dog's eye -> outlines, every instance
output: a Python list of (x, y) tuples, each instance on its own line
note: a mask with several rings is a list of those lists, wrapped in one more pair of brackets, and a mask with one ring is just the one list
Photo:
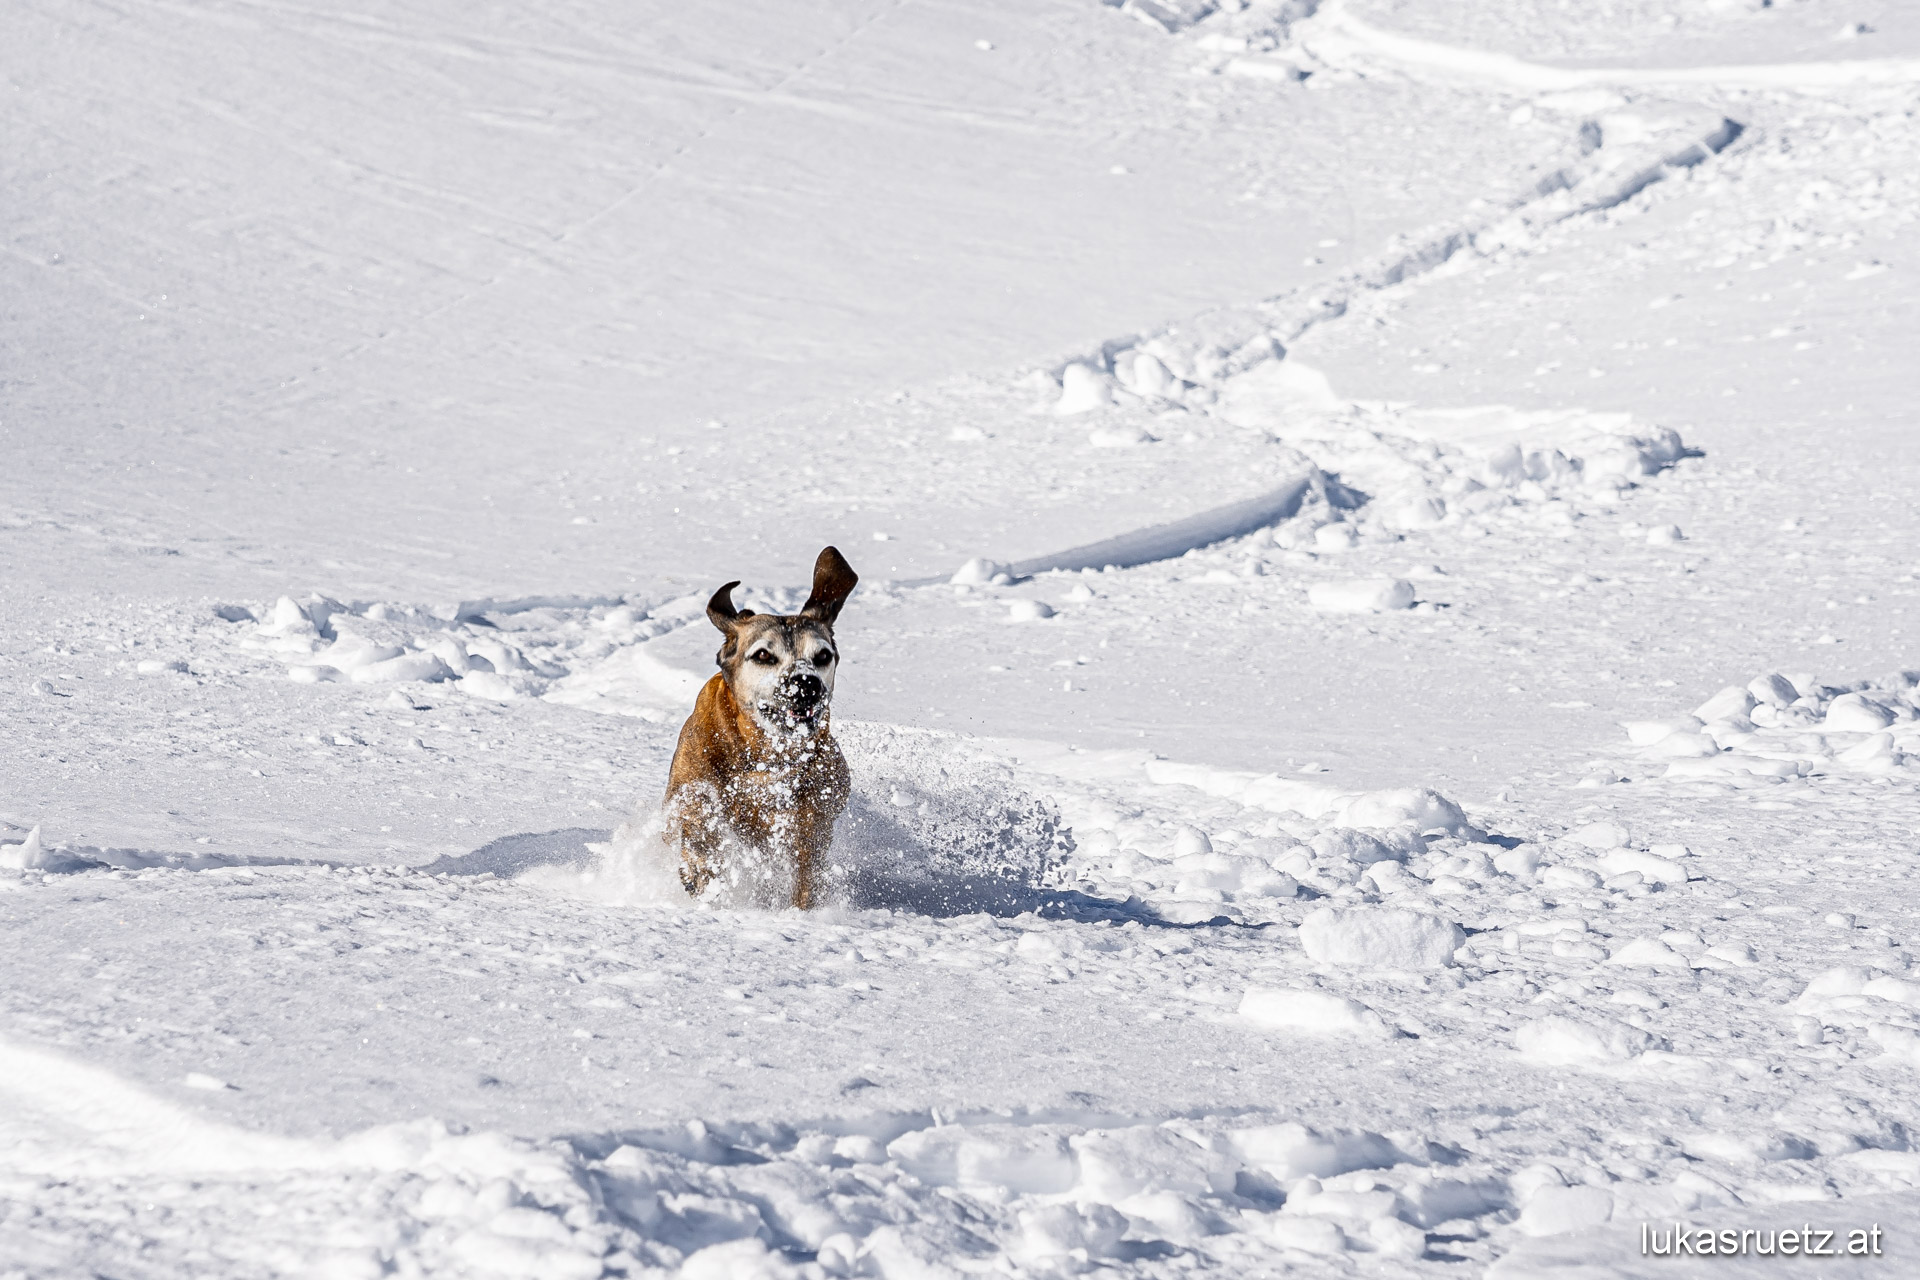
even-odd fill
[(829, 650), (824, 650), (814, 656), (813, 661), (816, 666), (821, 667), (825, 667), (831, 664), (834, 659), (834, 654)]
[(765, 648), (754, 651), (750, 656), (750, 661), (760, 665), (777, 665), (778, 658)]

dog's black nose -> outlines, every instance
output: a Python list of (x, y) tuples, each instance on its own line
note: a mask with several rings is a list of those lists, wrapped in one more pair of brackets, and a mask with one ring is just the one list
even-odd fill
[(826, 692), (825, 684), (817, 675), (802, 673), (791, 677), (785, 682), (784, 693), (795, 706), (804, 708), (816, 705), (824, 699)]

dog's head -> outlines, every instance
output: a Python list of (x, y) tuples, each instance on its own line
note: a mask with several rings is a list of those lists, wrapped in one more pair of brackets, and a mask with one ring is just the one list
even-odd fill
[(733, 607), (730, 594), (737, 581), (718, 589), (707, 605), (707, 616), (725, 637), (716, 659), (733, 697), (772, 736), (809, 735), (824, 727), (840, 658), (832, 627), (846, 598), (858, 582), (857, 574), (834, 547), (828, 546), (817, 557), (811, 594), (798, 615), (770, 615)]

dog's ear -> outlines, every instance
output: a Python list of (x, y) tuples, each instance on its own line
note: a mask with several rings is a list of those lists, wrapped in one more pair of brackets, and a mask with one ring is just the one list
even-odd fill
[(716, 628), (730, 636), (737, 623), (755, 615), (752, 609), (736, 609), (732, 603), (730, 593), (739, 584), (738, 580), (722, 585), (710, 599), (706, 607), (707, 616)]
[(858, 576), (835, 546), (828, 546), (822, 550), (816, 561), (811, 593), (801, 611), (802, 616), (821, 621), (830, 626), (834, 623), (846, 599), (858, 582)]

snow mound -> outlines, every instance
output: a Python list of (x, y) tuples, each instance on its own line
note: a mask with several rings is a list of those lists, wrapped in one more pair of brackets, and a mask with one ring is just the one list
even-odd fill
[(16, 1124), (58, 1127), (60, 1141), (10, 1144), (10, 1174), (46, 1184), (41, 1208), (91, 1218), (131, 1196), (169, 1201), (169, 1229), (140, 1255), (169, 1274), (188, 1272), (243, 1240), (247, 1271), (359, 1275), (600, 1277), (613, 1264), (621, 1274), (787, 1278), (818, 1275), (1072, 1274), (1099, 1260), (1115, 1263), (1226, 1248), (1257, 1263), (1281, 1220), (1279, 1179), (1335, 1234), (1392, 1231), (1417, 1242), (1438, 1218), (1484, 1217), (1505, 1207), (1495, 1183), (1442, 1172), (1459, 1154), (1415, 1135), (1314, 1129), (1275, 1117), (1195, 1115), (1175, 1120), (1089, 1115), (940, 1114), (857, 1111), (823, 1120), (683, 1124), (533, 1141), (486, 1129), (458, 1131), (433, 1119), (381, 1126), (331, 1138), (290, 1138), (253, 1132), (157, 1096), (101, 1068), (0, 1039), (0, 1090), (8, 1135)]
[(1694, 877), (1680, 860), (1647, 850), (1612, 849), (1595, 860), (1605, 875), (1610, 877), (1633, 873), (1638, 874), (1645, 883), (1668, 885), (1683, 885)]
[(1426, 787), (1355, 791), (1274, 773), (1230, 770), (1159, 759), (1142, 750), (1087, 751), (1047, 742), (981, 739), (974, 745), (1008, 762), (1028, 789), (1049, 795), (1074, 841), (1054, 872), (1054, 882), (1099, 900), (1145, 906), (1164, 919), (1192, 923), (1221, 919), (1250, 922), (1297, 918), (1301, 897), (1336, 895), (1368, 901), (1407, 890), (1422, 898), (1430, 888), (1428, 880), (1457, 856), (1491, 882), (1505, 879), (1487, 853), (1460, 854), (1487, 839), (1452, 800)]
[(1385, 1136), (1370, 1132), (1327, 1134), (1297, 1123), (1283, 1123), (1239, 1129), (1229, 1136), (1232, 1151), (1273, 1178), (1289, 1182), (1301, 1178), (1329, 1178), (1368, 1168), (1385, 1168), (1411, 1160)]
[(263, 656), (284, 665), (289, 678), (302, 683), (347, 682), (369, 684), (445, 683), (465, 694), (493, 702), (552, 693), (557, 701), (661, 718), (663, 701), (685, 706), (685, 678), (651, 661), (639, 644), (700, 616), (700, 602), (692, 597), (670, 600), (652, 609), (614, 599), (551, 597), (509, 602), (477, 601), (436, 609), (384, 602), (344, 602), (315, 594), (302, 604), (287, 596), (259, 610), (229, 605), (217, 613), (206, 638), (235, 657)]
[(1009, 566), (981, 557), (968, 559), (951, 577), (950, 582), (956, 585), (987, 585), (997, 580), (1003, 582), (1009, 577)]
[(1392, 1033), (1378, 1013), (1357, 1001), (1318, 990), (1249, 988), (1237, 1008), (1241, 1016), (1256, 1025), (1319, 1034), (1357, 1034), (1367, 1036), (1386, 1036)]
[[(1176, 377), (1192, 411), (1203, 411), (1291, 452), (1302, 479), (1273, 493), (1085, 548), (1021, 561), (1007, 569), (1015, 577), (1051, 570), (1136, 564), (1164, 558), (1270, 526), (1276, 543), (1287, 549), (1340, 552), (1367, 540), (1396, 541), (1411, 535), (1448, 531), (1478, 538), (1515, 519), (1564, 528), (1588, 513), (1610, 508), (1620, 496), (1690, 455), (1681, 437), (1670, 428), (1638, 422), (1628, 414), (1577, 410), (1529, 411), (1498, 405), (1449, 410), (1346, 400), (1336, 395), (1324, 375), (1266, 343), (1226, 356), (1210, 390)], [(1410, 607), (1414, 596), (1408, 583), (1390, 580), (1376, 584), (1323, 583), (1312, 586), (1314, 608), (1342, 612), (1371, 612)], [(1198, 357), (1155, 339), (1112, 358), (1122, 372), (1145, 361), (1204, 377), (1190, 363)], [(1097, 445), (1144, 443), (1153, 439), (1143, 424), (1110, 412), (1091, 435)], [(1077, 413), (1094, 408), (1078, 391), (1087, 363), (1068, 366)], [(979, 561), (963, 568), (953, 582), (986, 581)]]
[(1839, 686), (1825, 685), (1809, 674), (1768, 672), (1718, 691), (1686, 716), (1624, 724), (1637, 761), (1655, 766), (1654, 776), (1696, 783), (1751, 786), (1804, 777), (1907, 774), (1920, 767), (1920, 671), (1901, 670), (1880, 678)]
[(1306, 918), (1300, 926), (1300, 941), (1308, 956), (1322, 964), (1390, 970), (1415, 970), (1441, 968), (1454, 964), (1454, 953), (1465, 940), (1459, 925), (1424, 913), (1398, 908), (1349, 908), (1322, 907)]
[(1524, 411), (1498, 405), (1458, 410), (1423, 410), (1407, 406), (1301, 399), (1298, 378), (1278, 378), (1294, 360), (1266, 362), (1226, 383), (1218, 413), (1233, 424), (1265, 433), (1297, 449), (1365, 501), (1345, 517), (1360, 538), (1393, 538), (1428, 530), (1485, 526), (1493, 520), (1557, 510), (1573, 513), (1614, 501), (1618, 493), (1661, 473), (1688, 454), (1682, 438), (1670, 428), (1640, 423), (1627, 414), (1578, 411)]
[(1608, 964), (1632, 967), (1688, 969), (1689, 964), (1686, 958), (1662, 940), (1655, 938), (1637, 938), (1629, 941), (1613, 952), (1608, 958)]
[(1824, 1039), (1818, 1028), (1833, 1027), (1864, 1033), (1889, 1063), (1920, 1065), (1920, 1033), (1916, 1032), (1916, 1011), (1920, 1011), (1920, 983), (1908, 972), (1883, 972), (1862, 965), (1844, 965), (1825, 970), (1810, 980), (1798, 996), (1786, 1004), (1785, 1010), (1814, 1031), (1810, 1041), (1817, 1044)]
[(41, 828), (36, 825), (29, 830), (21, 842), (0, 844), (0, 869), (19, 871), (43, 870), (48, 865), (48, 853), (43, 847)]
[(1606, 1066), (1626, 1063), (1655, 1045), (1654, 1038), (1641, 1030), (1620, 1024), (1599, 1024), (1559, 1015), (1549, 1015), (1525, 1024), (1515, 1032), (1515, 1046), (1525, 1060), (1542, 1066)]
[(1315, 583), (1309, 589), (1309, 602), (1314, 608), (1333, 613), (1377, 613), (1409, 608), (1414, 604), (1415, 596), (1412, 584), (1400, 579), (1365, 579), (1356, 581)]
[(1615, 1211), (1614, 1196), (1606, 1188), (1584, 1185), (1576, 1186), (1548, 1185), (1539, 1188), (1526, 1201), (1516, 1225), (1521, 1234), (1535, 1237), (1561, 1235), (1600, 1226), (1611, 1219)]

